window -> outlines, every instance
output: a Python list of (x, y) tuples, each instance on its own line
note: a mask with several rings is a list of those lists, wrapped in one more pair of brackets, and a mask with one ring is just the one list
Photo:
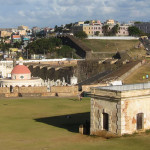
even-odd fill
[(20, 79), (24, 79), (24, 76), (20, 76)]

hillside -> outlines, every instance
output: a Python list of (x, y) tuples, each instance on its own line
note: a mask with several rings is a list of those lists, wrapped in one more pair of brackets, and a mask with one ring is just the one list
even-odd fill
[(138, 40), (107, 40), (91, 39), (84, 39), (81, 41), (89, 47), (89, 48), (93, 50), (93, 52), (109, 52), (111, 53), (119, 51), (127, 50), (129, 55), (132, 57), (140, 57), (144, 55), (145, 55), (146, 51), (145, 53), (144, 47), (140, 45), (142, 43)]
[[(134, 73), (133, 73), (124, 80), (124, 84), (128, 84), (139, 83), (143, 83), (150, 82), (150, 67), (149, 66), (150, 64), (148, 63), (144, 65), (139, 68), (138, 70), (134, 71)], [(143, 80), (143, 75), (145, 77), (147, 74), (149, 77), (148, 79), (144, 78)]]

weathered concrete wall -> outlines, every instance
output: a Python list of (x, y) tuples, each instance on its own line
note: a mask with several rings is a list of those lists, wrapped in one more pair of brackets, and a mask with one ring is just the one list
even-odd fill
[(91, 126), (90, 130), (91, 134), (98, 135), (101, 130), (102, 132), (103, 128), (103, 113), (107, 113), (109, 116), (109, 124), (108, 131), (113, 132), (111, 133), (116, 133), (117, 129), (118, 129), (117, 122), (117, 116), (116, 118), (118, 110), (116, 109), (117, 107), (117, 101), (108, 101), (101, 99), (91, 99)]
[(140, 96), (144, 96), (148, 95), (146, 96), (150, 95), (150, 89), (144, 89), (140, 90), (136, 90), (124, 91), (121, 92), (121, 97), (123, 98), (127, 98), (134, 97), (132, 98)]
[(150, 96), (138, 96), (140, 97), (135, 97), (129, 98), (122, 100), (121, 105), (121, 134), (130, 133), (135, 133), (133, 132), (137, 131), (137, 114), (139, 113), (143, 113), (144, 118), (143, 119), (143, 130), (150, 129)]

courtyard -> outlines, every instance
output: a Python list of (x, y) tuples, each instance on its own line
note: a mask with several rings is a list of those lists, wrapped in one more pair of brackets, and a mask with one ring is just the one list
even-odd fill
[(98, 149), (105, 150), (149, 150), (150, 144), (150, 134), (148, 133), (139, 134), (125, 137), (117, 138), (106, 139), (101, 137), (82, 135), (78, 133), (78, 129), (80, 124), (85, 123), (86, 120), (90, 120), (90, 98), (84, 98), (81, 102), (76, 98), (30, 98), (2, 99), (1, 97), (0, 104), (0, 149), (3, 150), (69, 150), (67, 149), (76, 150), (94, 150)]

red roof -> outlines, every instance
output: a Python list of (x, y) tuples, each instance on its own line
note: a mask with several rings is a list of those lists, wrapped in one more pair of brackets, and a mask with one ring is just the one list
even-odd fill
[(29, 68), (23, 65), (18, 65), (16, 66), (15, 66), (11, 73), (12, 74), (31, 74), (30, 70), (28, 69)]
[(14, 40), (16, 37), (17, 39), (22, 37), (19, 36), (21, 35), (13, 35)]

